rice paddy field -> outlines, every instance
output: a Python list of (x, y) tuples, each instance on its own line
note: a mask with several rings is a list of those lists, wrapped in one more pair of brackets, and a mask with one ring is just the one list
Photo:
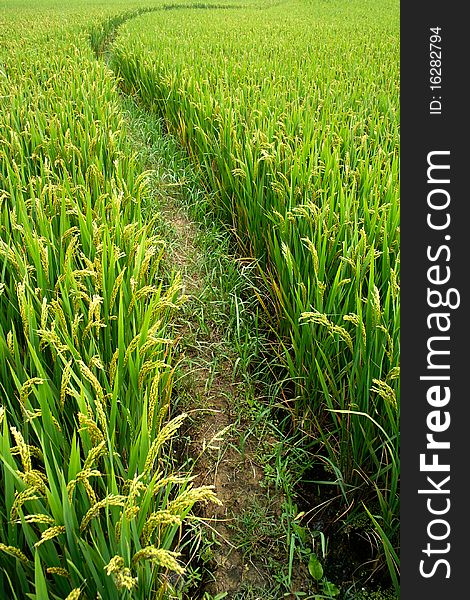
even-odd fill
[[(122, 96), (133, 98), (148, 114), (163, 120), (167, 132), (176, 137), (194, 166), (214, 221), (229, 229), (238, 255), (253, 260), (259, 284), (253, 291), (269, 341), (262, 360), (269, 361), (274, 417), (282, 422), (286, 435), (309, 447), (311, 457), (302, 486), (333, 488), (339, 499), (337, 520), (350, 530), (361, 530), (375, 549), (372, 570), (378, 567), (399, 594), (399, 334), (400, 330), (399, 161), (399, 3), (395, 0), (318, 0), (183, 2), (76, 0), (70, 2), (3, 0), (0, 5), (0, 584), (5, 597), (47, 599), (178, 598), (172, 583), (185, 572), (180, 537), (198, 504), (218, 502), (214, 488), (194, 485), (181, 457), (172, 451), (186, 415), (174, 410), (175, 322), (186, 301), (180, 274), (165, 263), (167, 241), (143, 206), (151, 202), (148, 171), (137, 155), (123, 115)], [(338, 597), (340, 589), (326, 585), (310, 598)], [(322, 579), (313, 561), (307, 566), (313, 579)]]

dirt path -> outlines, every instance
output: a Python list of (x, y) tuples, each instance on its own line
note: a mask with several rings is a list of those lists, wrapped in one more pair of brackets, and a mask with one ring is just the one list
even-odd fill
[[(188, 316), (179, 328), (182, 378), (179, 383), (191, 400), (186, 409), (194, 416), (187, 435), (192, 439), (187, 450), (195, 462), (196, 485), (212, 485), (223, 506), (212, 505), (203, 509), (201, 516), (215, 533), (218, 544), (213, 545), (211, 566), (213, 578), (201, 592), (201, 597), (206, 590), (211, 596), (226, 593), (225, 600), (243, 599), (240, 590), (246, 587), (253, 589), (269, 588), (270, 579), (262, 564), (244, 554), (234, 540), (234, 526), (255, 502), (265, 503), (266, 490), (260, 485), (264, 470), (255, 462), (256, 446), (250, 439), (240, 452), (240, 399), (244, 393), (242, 383), (234, 381), (232, 375), (237, 357), (224, 340), (224, 336), (215, 323), (208, 321), (204, 330), (199, 328), (196, 320), (191, 317), (191, 308), (205, 302), (203, 298), (205, 284), (204, 257), (196, 241), (198, 231), (197, 226), (171, 194), (159, 194), (158, 209), (166, 223), (173, 232), (173, 239), (168, 249), (167, 262), (170, 267), (181, 272), (184, 291), (190, 298)], [(101, 26), (90, 31), (90, 44), (98, 60), (107, 60), (111, 45), (120, 26), (127, 21), (146, 12), (151, 12), (159, 8), (142, 8), (129, 11), (108, 19)], [(161, 164), (154, 164), (149, 152), (148, 142), (139, 130), (139, 125), (129, 123), (144, 163), (161, 174)]]
[[(214, 485), (222, 506), (208, 505), (200, 513), (216, 534), (218, 543), (213, 546), (213, 581), (207, 584), (205, 591), (215, 596), (226, 591), (226, 600), (233, 599), (242, 586), (264, 587), (268, 583), (262, 569), (247, 558), (233, 540), (234, 524), (254, 501), (261, 501), (266, 492), (260, 485), (263, 474), (261, 467), (256, 464), (253, 443), (249, 441), (242, 453), (239, 448), (240, 428), (240, 416), (237, 409), (244, 387), (232, 377), (236, 355), (227, 347), (217, 325), (208, 319), (206, 331), (199, 330), (197, 323), (190, 320), (184, 323), (179, 331), (182, 341), (180, 345), (185, 357), (182, 363), (183, 378), (179, 382), (193, 402), (188, 408), (196, 415), (187, 434), (190, 438), (189, 453), (195, 462), (196, 485)], [(190, 303), (197, 304), (204, 288), (203, 258), (196, 243), (197, 229), (182, 209), (170, 200), (161, 209), (162, 214), (174, 231), (175, 239), (168, 256), (169, 263), (181, 272), (185, 291), (190, 297)]]

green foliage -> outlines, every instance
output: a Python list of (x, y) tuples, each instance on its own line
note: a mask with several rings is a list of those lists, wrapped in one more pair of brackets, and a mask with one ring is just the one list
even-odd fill
[[(178, 276), (165, 277), (160, 265), (166, 248), (140, 213), (147, 182), (128, 143), (111, 70), (93, 58), (107, 53), (124, 89), (134, 93), (177, 134), (198, 167), (217, 214), (231, 226), (244, 252), (255, 257), (270, 300), (259, 294), (268, 327), (277, 338), (275, 359), (284, 365), (287, 383), (282, 393), (296, 424), (318, 440), (320, 457), (346, 502), (365, 510), (394, 583), (398, 589), (399, 446), (399, 347), (398, 6), (395, 0), (336, 2), (304, 1), (167, 5), (137, 0), (68, 4), (53, 10), (51, 0), (17, 1), (7, 5), (0, 30), (0, 95), (8, 100), (0, 115), (0, 419), (1, 423), (0, 584), (13, 597), (116, 597), (117, 587), (124, 596), (164, 598), (169, 586), (168, 569), (177, 576), (182, 571), (174, 553), (177, 532), (195, 500), (213, 499), (210, 490), (194, 491), (163, 449), (181, 421), (169, 421), (173, 376), (171, 322), (183, 299)], [(289, 548), (295, 548), (298, 531), (292, 526), (287, 533)], [(335, 594), (334, 586), (321, 578), (324, 596)], [(148, 521), (160, 523), (149, 533)]]
[(319, 560), (316, 555), (312, 553), (309, 560), (308, 565), (308, 569), (311, 576), (317, 581), (321, 580), (323, 576), (323, 568)]

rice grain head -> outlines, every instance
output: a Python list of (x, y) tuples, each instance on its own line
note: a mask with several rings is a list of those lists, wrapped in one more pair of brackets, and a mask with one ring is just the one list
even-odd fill
[(180, 553), (171, 551), (156, 547), (151, 545), (143, 548), (134, 555), (132, 559), (132, 563), (137, 563), (142, 560), (154, 562), (158, 565), (169, 569), (180, 575), (184, 574), (185, 570), (183, 566), (178, 563), (176, 559), (182, 554)]
[(28, 563), (30, 561), (29, 560), (25, 554), (19, 549), (13, 546), (6, 545), (0, 542), (0, 551), (4, 552), (9, 555), (14, 557), (24, 563)]
[(47, 541), (53, 539), (61, 534), (65, 533), (66, 529), (65, 526), (53, 526), (43, 531), (40, 540), (34, 544), (35, 549)]

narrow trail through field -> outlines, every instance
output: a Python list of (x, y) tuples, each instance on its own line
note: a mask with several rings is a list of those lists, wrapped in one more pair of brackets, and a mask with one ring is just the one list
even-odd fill
[[(182, 453), (192, 463), (197, 485), (213, 485), (222, 505), (203, 506), (198, 515), (206, 524), (207, 536), (213, 538), (202, 584), (195, 595), (183, 597), (194, 600), (209, 592), (209, 598), (243, 599), (253, 597), (244, 593), (248, 590), (265, 590), (261, 598), (271, 598), (272, 579), (265, 562), (244, 552), (239, 542), (244, 518), (258, 507), (264, 507), (265, 513), (278, 510), (278, 500), (269, 498), (269, 492), (262, 484), (264, 473), (257, 457), (259, 441), (250, 432), (250, 419), (242, 416), (248, 393), (249, 382), (241, 380), (236, 366), (240, 358), (228, 340), (227, 299), (219, 298), (210, 277), (223, 278), (226, 274), (206, 255), (211, 246), (217, 245), (217, 239), (209, 241), (203, 227), (191, 218), (184, 204), (184, 182), (180, 182), (178, 174), (162, 168), (160, 152), (149, 151), (148, 141), (142, 134), (142, 118), (149, 127), (156, 118), (133, 106), (140, 113), (137, 120), (130, 114), (128, 122), (145, 169), (153, 170), (156, 174), (152, 181), (155, 185), (156, 209), (160, 215), (160, 226), (168, 243), (166, 259), (168, 267), (181, 273), (183, 289), (188, 298), (176, 328), (175, 335), (179, 340), (176, 350), (179, 365), (175, 396), (182, 409), (190, 414), (190, 422), (185, 432)], [(217, 260), (233, 260), (222, 252)], [(221, 251), (213, 248), (215, 254)]]
[[(218, 242), (199, 242), (205, 227), (191, 218), (184, 199), (184, 185), (163, 156), (169, 150), (161, 147), (155, 150), (142, 128), (160, 130), (149, 135), (158, 138), (157, 146), (165, 146), (166, 135), (159, 127), (157, 117), (136, 104), (123, 92), (123, 103), (130, 131), (142, 161), (142, 170), (150, 169), (156, 173), (155, 209), (160, 213), (165, 240), (169, 242), (167, 253), (167, 266), (181, 273), (183, 289), (189, 299), (174, 333), (179, 340), (176, 351), (180, 366), (176, 392), (178, 408), (191, 414), (190, 423), (185, 433), (186, 445), (181, 451), (193, 465), (196, 485), (213, 485), (222, 505), (204, 506), (198, 516), (204, 520), (210, 540), (209, 558), (205, 558), (202, 579), (196, 591), (185, 592), (181, 598), (212, 600), (278, 599), (280, 573), (273, 573), (270, 549), (277, 548), (280, 534), (268, 529), (280, 519), (282, 496), (264, 484), (264, 469), (261, 446), (272, 441), (268, 435), (258, 437), (247, 409), (255, 387), (245, 369), (242, 380), (237, 365), (241, 361), (226, 329), (231, 327), (227, 314), (231, 309), (229, 300), (219, 300), (210, 277), (226, 278), (222, 265), (214, 266), (206, 254), (212, 252), (210, 245)], [(143, 8), (122, 14), (108, 20), (90, 32), (90, 41), (97, 59), (109, 62), (112, 45), (119, 27), (127, 21), (157, 8)], [(304, 570), (301, 564), (296, 577), (299, 590), (303, 587)], [(202, 5), (193, 8), (210, 9), (218, 6)], [(245, 525), (255, 520), (254, 530)], [(252, 539), (253, 530), (260, 539)], [(255, 553), (251, 551), (254, 547), (262, 549)], [(214, 255), (221, 251), (214, 247)], [(174, 5), (169, 8), (185, 8)]]
[[(182, 378), (179, 383), (193, 400), (187, 409), (195, 411), (196, 416), (188, 432), (190, 439), (189, 454), (196, 460), (195, 469), (197, 485), (214, 485), (217, 496), (222, 501), (222, 506), (213, 505), (203, 508), (201, 516), (207, 519), (212, 529), (217, 535), (212, 557), (213, 581), (208, 583), (204, 590), (214, 595), (227, 592), (226, 598), (233, 598), (240, 589), (248, 584), (258, 587), (268, 583), (262, 567), (247, 560), (233, 539), (233, 525), (255, 500), (260, 500), (266, 492), (260, 485), (262, 470), (254, 458), (256, 449), (250, 440), (242, 455), (237, 438), (242, 433), (237, 409), (244, 386), (232, 377), (237, 356), (226, 344), (216, 324), (209, 319), (205, 330), (201, 329), (196, 321), (191, 319), (182, 324), (180, 334), (183, 340), (182, 347), (186, 346), (185, 357), (182, 361)], [(185, 292), (191, 296), (190, 303), (194, 306), (203, 299), (205, 280), (203, 269), (204, 257), (195, 241), (197, 237), (197, 226), (174, 201), (169, 200), (160, 207), (164, 217), (174, 230), (175, 241), (168, 261), (182, 273)]]

